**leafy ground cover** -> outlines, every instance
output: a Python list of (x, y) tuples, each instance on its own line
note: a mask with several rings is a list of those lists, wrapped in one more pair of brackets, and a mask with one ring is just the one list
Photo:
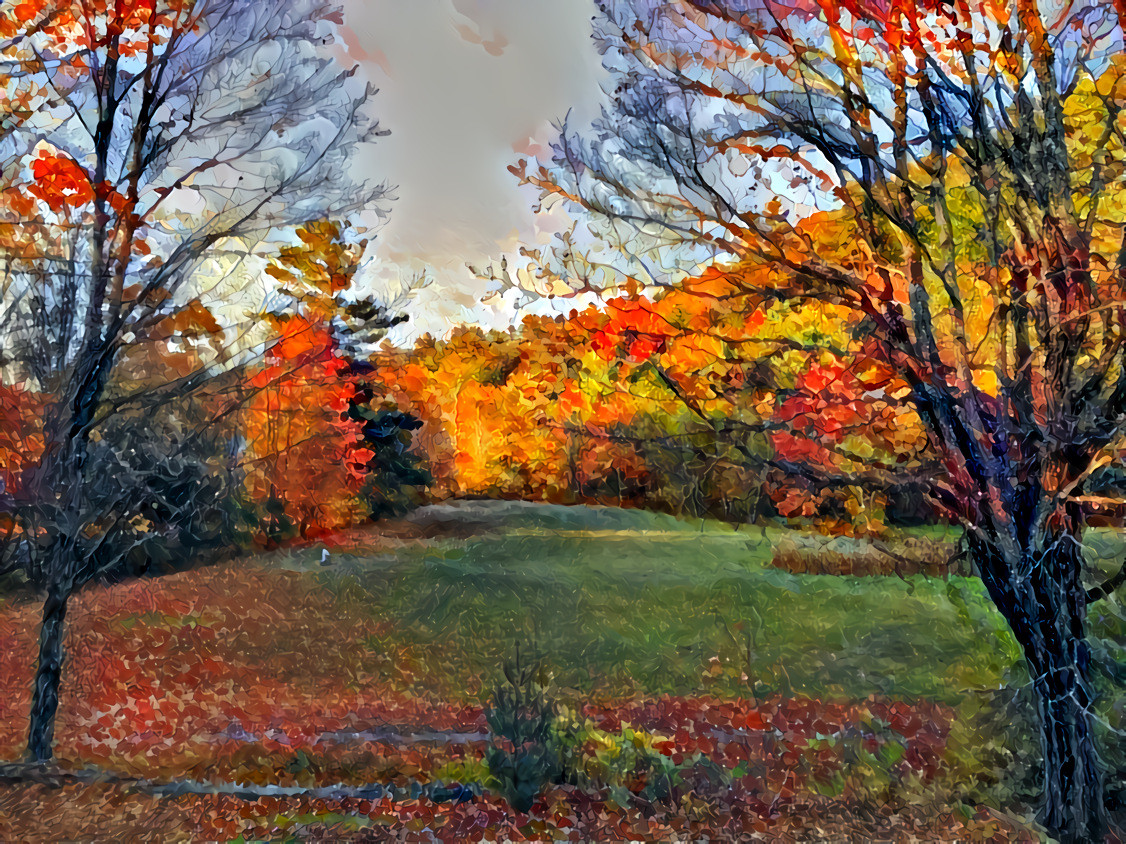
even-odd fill
[[(631, 839), (748, 837), (1014, 840), (1029, 833), (1016, 819), (981, 806), (1002, 777), (1007, 752), (1002, 734), (984, 757), (972, 689), (995, 689), (1020, 679), (1014, 648), (996, 648), (1003, 629), (973, 581), (957, 578), (858, 578), (792, 574), (769, 565), (779, 541), (814, 541), (772, 530), (739, 531), (632, 511), (479, 504), (426, 510), (412, 523), (164, 577), (85, 590), (74, 606), (57, 744), (65, 767), (113, 772), (122, 782), (0, 785), (0, 840), (314, 840)], [(639, 747), (666, 760), (675, 779), (657, 801), (632, 769), (587, 788), (553, 785), (528, 813), (516, 813), (500, 796), (483, 762), (490, 743), (483, 705), (517, 645), (542, 667), (553, 693), (583, 730), (582, 764), (604, 772), (622, 768), (623, 753)], [(37, 607), (12, 600), (0, 612), (0, 757), (16, 760), (22, 748)], [(321, 787), (393, 784), (397, 792), (369, 800), (268, 793), (269, 786)], [(256, 800), (223, 795), (153, 793), (153, 782), (242, 783), (264, 789)], [(458, 781), (473, 792), (438, 800), (420, 786)]]

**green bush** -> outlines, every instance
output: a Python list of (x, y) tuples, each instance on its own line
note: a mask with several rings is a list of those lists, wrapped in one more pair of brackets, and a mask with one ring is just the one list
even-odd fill
[(679, 762), (661, 752), (656, 745), (669, 741), (663, 737), (623, 724), (617, 733), (597, 729), (588, 719), (580, 722), (575, 714), (562, 711), (557, 730), (564, 775), (568, 782), (587, 789), (607, 789), (615, 803), (625, 805), (638, 801), (649, 804), (675, 804), (686, 792), (691, 791), (704, 779), (714, 784), (729, 784), (732, 775), (702, 754), (697, 753)]
[(563, 771), (559, 737), (556, 729), (557, 707), (539, 683), (537, 668), (521, 667), (518, 655), (516, 663), (504, 666), (505, 682), (496, 687), (491, 705), (486, 709), (486, 718), (492, 737), (492, 743), (486, 752), (486, 765), (504, 795), (517, 811), (527, 812), (546, 785), (562, 781)]
[(618, 805), (662, 803), (672, 805), (701, 782), (730, 783), (730, 774), (699, 753), (678, 763), (655, 747), (667, 739), (623, 724), (617, 733), (597, 729), (589, 719), (580, 720), (576, 713), (559, 705), (547, 693), (540, 669), (521, 667), (518, 662), (504, 668), (504, 682), (497, 686), (485, 716), (493, 739), (484, 759), (494, 788), (500, 791), (517, 811), (527, 811), (548, 785), (567, 783), (586, 790), (604, 790)]
[(1031, 690), (1025, 686), (969, 691), (959, 705), (947, 739), (943, 782), (949, 787), (950, 799), (972, 804), (985, 803), (999, 808), (1017, 805), (1034, 806), (1040, 798), (1041, 752)]
[(857, 727), (850, 727), (833, 736), (816, 736), (809, 738), (801, 748), (800, 765), (805, 769), (811, 789), (825, 796), (836, 798), (843, 796), (866, 803), (884, 805), (898, 802), (919, 791), (918, 776), (904, 762), (907, 742), (904, 737), (876, 719)]

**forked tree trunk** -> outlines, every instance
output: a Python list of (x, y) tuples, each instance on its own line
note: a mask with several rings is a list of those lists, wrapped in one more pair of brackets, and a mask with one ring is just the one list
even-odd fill
[(50, 762), (53, 757), (53, 741), (55, 720), (59, 704), (59, 695), (64, 654), (63, 643), (65, 620), (70, 591), (57, 587), (51, 587), (44, 603), (39, 638), (39, 653), (34, 682), (27, 747), (27, 759), (31, 762)]
[(1052, 835), (1067, 843), (1104, 841), (1108, 830), (1103, 769), (1095, 733), (1095, 695), (1089, 677), (1089, 646), (1087, 642), (1087, 596), (1081, 581), (1082, 561), (1079, 540), (1069, 534), (1058, 534), (1046, 552), (1028, 558), (1034, 561), (1023, 576), (1000, 578), (1001, 556), (998, 550), (979, 546), (974, 555), (988, 590), (1016, 636), (1026, 659), (1037, 704), (1043, 768), (1043, 793), (1039, 819)]

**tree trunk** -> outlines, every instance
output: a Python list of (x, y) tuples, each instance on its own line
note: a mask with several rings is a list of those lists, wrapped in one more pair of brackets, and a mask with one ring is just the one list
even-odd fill
[(1105, 840), (1108, 828), (1102, 763), (1098, 755), (1094, 713), (1095, 695), (1088, 675), (1090, 654), (1087, 638), (1087, 597), (1081, 579), (1083, 563), (1080, 542), (1069, 534), (1057, 538), (1040, 557), (1030, 578), (1035, 604), (1030, 610), (1028, 632), (1021, 643), (1032, 671), (1032, 685), (1036, 696), (1044, 767), (1044, 794), (1040, 821), (1063, 842), (1095, 842)]
[(1086, 591), (1081, 582), (1082, 556), (1079, 540), (1069, 532), (1059, 532), (1041, 553), (1028, 552), (1027, 574), (1011, 575), (998, 548), (974, 547), (974, 557), (986, 586), (1023, 649), (1037, 702), (1043, 766), (1043, 794), (1039, 819), (1051, 834), (1066, 844), (1104, 841), (1108, 831), (1103, 766), (1098, 754), (1094, 711), (1095, 695), (1088, 676), (1089, 648), (1087, 641)]
[(1089, 685), (1080, 668), (1065, 654), (1055, 653), (1048, 658), (1057, 666), (1034, 682), (1040, 726), (1044, 771), (1044, 795), (1040, 818), (1043, 825), (1063, 842), (1095, 842), (1104, 840), (1107, 832), (1103, 775), (1094, 733), (1094, 720), (1090, 709), (1093, 699)]
[(55, 719), (59, 703), (59, 693), (64, 652), (63, 647), (64, 625), (70, 591), (53, 585), (49, 590), (43, 609), (39, 638), (39, 654), (34, 683), (26, 759), (32, 762), (50, 762), (53, 757), (53, 740)]

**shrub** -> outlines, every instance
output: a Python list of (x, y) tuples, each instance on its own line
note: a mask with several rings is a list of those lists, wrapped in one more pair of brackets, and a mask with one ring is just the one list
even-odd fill
[(985, 689), (968, 692), (960, 704), (946, 743), (944, 780), (949, 784), (950, 798), (970, 804), (985, 803), (996, 807), (1033, 806), (1039, 800), (1041, 755), (1030, 688), (1023, 686), (1018, 688)]
[(836, 797), (845, 796), (853, 800), (882, 805), (894, 803), (919, 790), (919, 776), (905, 761), (907, 750), (907, 739), (877, 719), (872, 717), (867, 723), (848, 727), (835, 735), (818, 735), (808, 738), (800, 749), (800, 765), (804, 770), (811, 789), (825, 796)]
[(527, 811), (548, 785), (567, 783), (583, 789), (608, 791), (612, 800), (623, 806), (633, 803), (671, 805), (703, 783), (730, 784), (731, 774), (700, 753), (678, 762), (658, 749), (658, 745), (673, 746), (669, 739), (623, 724), (617, 733), (597, 729), (589, 719), (580, 720), (576, 713), (557, 704), (541, 683), (541, 670), (520, 666), (518, 657), (515, 664), (505, 666), (503, 683), (498, 686), (485, 715), (493, 738), (484, 760), (494, 784), (517, 811)]
[(873, 576), (904, 576), (923, 574), (936, 577), (968, 573), (965, 560), (956, 554), (956, 547), (951, 543), (932, 539), (908, 537), (897, 541), (877, 544), (852, 542), (855, 547), (841, 548), (838, 543), (826, 542), (820, 547), (799, 544), (792, 541), (782, 541), (774, 550), (772, 560), (773, 566), (797, 574), (811, 574)]
[(713, 785), (730, 783), (733, 775), (702, 754), (696, 753), (679, 762), (659, 750), (658, 745), (672, 746), (672, 740), (623, 724), (617, 733), (597, 729), (588, 719), (580, 722), (576, 715), (563, 711), (559, 723), (558, 734), (564, 776), (568, 782), (586, 789), (607, 789), (615, 802), (622, 805), (640, 801), (645, 804), (675, 805), (685, 793), (698, 790), (705, 781)]
[(486, 709), (486, 718), (492, 737), (492, 743), (486, 752), (486, 764), (505, 797), (517, 811), (527, 812), (546, 785), (562, 781), (563, 770), (560, 751), (560, 740), (556, 729), (557, 707), (538, 680), (538, 668), (521, 666), (518, 654), (515, 663), (504, 666), (504, 681), (496, 687), (491, 705)]

